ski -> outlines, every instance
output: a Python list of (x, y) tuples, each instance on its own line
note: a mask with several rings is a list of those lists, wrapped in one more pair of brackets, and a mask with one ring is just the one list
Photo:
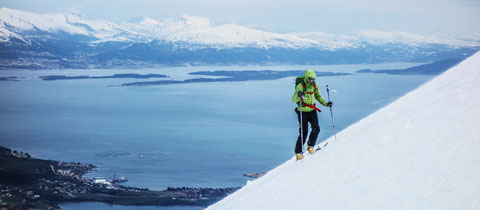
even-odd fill
[[(322, 146), (320, 145), (316, 147), (318, 148), (315, 149), (315, 151), (318, 151), (322, 149)], [(323, 146), (324, 149), (328, 144), (328, 142), (326, 142)]]

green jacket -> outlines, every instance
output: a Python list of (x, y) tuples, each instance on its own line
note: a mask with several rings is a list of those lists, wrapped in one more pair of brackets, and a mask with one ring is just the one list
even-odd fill
[[(316, 78), (316, 73), (312, 70), (307, 70), (306, 69), (304, 82), (305, 86), (305, 91), (302, 83), (298, 84), (292, 97), (292, 101), (295, 103), (299, 104), (300, 99), (298, 96), (298, 92), (300, 91), (304, 92), (303, 97), (303, 102), (307, 104), (312, 105), (315, 103), (315, 100), (319, 101), (323, 106), (327, 106), (327, 102), (321, 97), (320, 92), (316, 83), (310, 84), (307, 82), (308, 78)], [(305, 112), (310, 112), (314, 110), (314, 109), (310, 107), (306, 107), (302, 105), (302, 111)], [(315, 93), (311, 94), (305, 93), (308, 92), (313, 92), (315, 91)], [(317, 89), (316, 92), (315, 90), (315, 85)], [(300, 111), (299, 107), (297, 110)]]

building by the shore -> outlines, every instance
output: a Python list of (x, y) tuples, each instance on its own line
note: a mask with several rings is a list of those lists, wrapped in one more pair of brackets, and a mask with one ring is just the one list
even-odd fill
[(112, 184), (108, 181), (107, 180), (106, 178), (102, 177), (96, 177), (94, 178), (93, 179), (94, 183), (99, 184), (105, 184), (110, 185)]

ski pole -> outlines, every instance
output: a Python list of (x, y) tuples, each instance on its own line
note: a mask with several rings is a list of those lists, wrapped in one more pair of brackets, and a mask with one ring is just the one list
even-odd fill
[[(332, 108), (330, 105), (329, 109), (330, 108), (331, 117), (332, 121), (332, 125), (335, 138), (335, 140), (337, 140), (336, 133), (335, 124), (333, 116)], [(330, 90), (327, 84), (326, 87), (329, 103), (330, 101), (331, 103), (329, 92)]]
[(303, 127), (302, 112), (302, 97), (304, 96), (300, 97), (300, 104), (299, 102), (300, 108), (300, 123), (301, 127), (300, 130), (301, 128), (300, 134), (301, 132), (301, 144), (302, 142), (301, 147), (302, 148), (301, 151), (303, 152)]

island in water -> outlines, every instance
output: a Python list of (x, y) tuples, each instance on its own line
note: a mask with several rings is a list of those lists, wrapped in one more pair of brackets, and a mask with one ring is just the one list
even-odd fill
[(92, 170), (96, 166), (88, 164), (37, 159), (27, 153), (19, 152), (0, 146), (0, 209), (61, 209), (58, 204), (64, 202), (103, 202), (111, 204), (140, 206), (144, 205), (163, 206), (181, 205), (198, 206), (207, 206), (216, 202), (239, 189), (239, 187), (225, 188), (190, 188), (186, 187), (178, 188), (168, 188), (162, 191), (156, 191), (143, 188), (124, 186), (118, 183), (121, 179), (109, 181), (100, 179), (92, 179), (83, 177), (84, 174)]
[(438, 75), (449, 69), (454, 66), (461, 62), (463, 60), (457, 59), (445, 59), (447, 60), (442, 60), (427, 64), (416, 66), (404, 69), (396, 69), (382, 70), (378, 70), (364, 69), (356, 71), (356, 73), (381, 73), (397, 75)]
[[(126, 83), (121, 86), (135, 86), (158, 85), (181, 84), (194, 83), (217, 82), (228, 82), (247, 81), (272, 80), (279, 79), (287, 77), (300, 76), (305, 74), (305, 70), (274, 71), (270, 70), (260, 70), (256, 71), (252, 70), (236, 71), (230, 71), (223, 70), (219, 71), (204, 71), (194, 72), (188, 73), (192, 75), (209, 76), (221, 77), (219, 78), (198, 78), (183, 80), (184, 81), (169, 80), (153, 81)], [(352, 74), (346, 73), (320, 72), (316, 72), (317, 77), (330, 76), (343, 76), (350, 75)]]
[(20, 81), (20, 78), (18, 77), (12, 76), (8, 76), (10, 77), (0, 77), (0, 81)]
[(244, 176), (252, 178), (259, 178), (265, 175), (265, 173), (261, 173), (257, 172), (258, 173), (245, 173)]
[(46, 81), (61, 80), (69, 80), (90, 79), (103, 79), (122, 78), (130, 78), (139, 79), (160, 78), (165, 78), (169, 76), (158, 74), (144, 74), (146, 75), (139, 74), (127, 73), (125, 74), (115, 74), (111, 76), (74, 76), (58, 75), (40, 76), (39, 78)]

